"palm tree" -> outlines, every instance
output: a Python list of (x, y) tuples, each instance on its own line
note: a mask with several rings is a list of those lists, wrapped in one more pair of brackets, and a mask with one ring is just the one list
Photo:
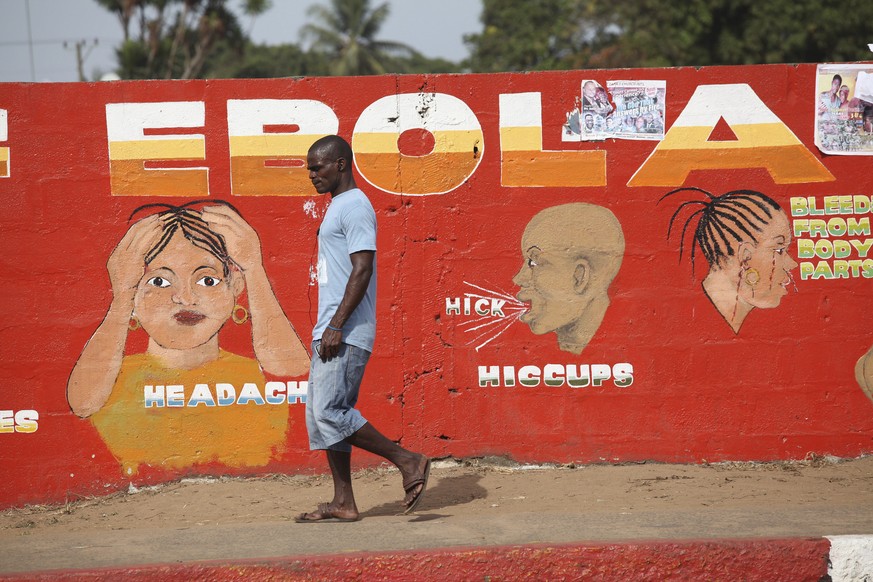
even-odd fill
[(125, 41), (129, 40), (129, 34), (130, 22), (134, 12), (138, 8), (139, 0), (94, 0), (100, 5), (107, 10), (116, 14), (122, 26), (124, 38)]
[(302, 38), (313, 41), (312, 46), (313, 51), (326, 53), (331, 63), (330, 68), (332, 75), (359, 75), (384, 74), (402, 65), (394, 59), (399, 58), (409, 59), (420, 55), (416, 50), (402, 43), (397, 42), (377, 40), (376, 36), (389, 14), (389, 5), (385, 3), (371, 9), (370, 0), (330, 0), (330, 7), (315, 5), (309, 8), (308, 13), (317, 22), (305, 25), (301, 30)]
[[(229, 0), (95, 0), (98, 4), (117, 15), (122, 25), (125, 41), (115, 50), (119, 67), (117, 72), (124, 78), (177, 78), (186, 79), (203, 77), (209, 56), (223, 43), (239, 52), (245, 44), (245, 36), (236, 13), (228, 7)], [(237, 3), (243, 14), (253, 18), (270, 8), (270, 0), (244, 0)], [(139, 35), (131, 36), (131, 28), (138, 25)]]

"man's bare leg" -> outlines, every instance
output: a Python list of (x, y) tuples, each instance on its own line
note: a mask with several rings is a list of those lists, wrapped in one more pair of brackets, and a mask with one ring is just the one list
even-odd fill
[(298, 517), (296, 521), (318, 521), (333, 518), (345, 521), (354, 521), (358, 519), (359, 515), (353, 493), (351, 475), (351, 453), (331, 450), (327, 450), (326, 452), (334, 486), (334, 498), (329, 504), (320, 504), (316, 511), (303, 514)]
[[(393, 463), (400, 470), (404, 483), (424, 478), (428, 461), (425, 455), (406, 450), (380, 433), (373, 425), (368, 422), (362, 428), (346, 439), (348, 443), (372, 453), (379, 455)], [(423, 489), (425, 483), (421, 482), (407, 490), (403, 505), (409, 506)]]
[(358, 511), (354, 497), (351, 476), (351, 453), (331, 450), (326, 451), (334, 486), (334, 498), (330, 505), (335, 508), (337, 512), (342, 513), (337, 517), (358, 517)]

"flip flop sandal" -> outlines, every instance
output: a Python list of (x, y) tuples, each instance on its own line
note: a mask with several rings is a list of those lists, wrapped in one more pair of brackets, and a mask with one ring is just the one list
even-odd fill
[(335, 515), (330, 508), (328, 503), (319, 503), (315, 512), (303, 513), (294, 518), (295, 523), (316, 523), (320, 522), (339, 523), (354, 522), (360, 520), (360, 516), (349, 518), (339, 517)]
[(412, 501), (405, 509), (402, 513), (407, 514), (413, 511), (419, 504), (424, 496), (429, 476), (431, 465), (431, 461), (428, 459), (426, 463), (423, 476), (411, 480), (403, 483), (404, 491), (408, 492), (420, 484), (421, 488), (418, 493), (414, 496)]

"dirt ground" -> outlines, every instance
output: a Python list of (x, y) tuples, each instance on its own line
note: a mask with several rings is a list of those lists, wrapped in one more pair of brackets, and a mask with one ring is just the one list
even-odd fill
[[(702, 465), (639, 464), (583, 466), (522, 466), (499, 459), (449, 460), (435, 461), (427, 493), (417, 513), (462, 514), (466, 517), (559, 512), (572, 508), (573, 513), (658, 511), (673, 507), (739, 510), (771, 509), (777, 505), (873, 508), (873, 456), (851, 460), (816, 458), (800, 462), (772, 463), (726, 463)], [(31, 506), (0, 511), (0, 543), (16, 536), (156, 528), (172, 528), (291, 521), (296, 514), (313, 509), (317, 502), (330, 500), (332, 489), (329, 476), (272, 476), (261, 478), (193, 479), (55, 506)], [(398, 515), (402, 493), (398, 471), (382, 467), (355, 472), (356, 499), (363, 519)]]

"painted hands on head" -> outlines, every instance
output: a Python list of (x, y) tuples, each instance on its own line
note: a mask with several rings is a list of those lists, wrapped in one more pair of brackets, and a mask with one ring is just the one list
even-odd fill
[(145, 271), (147, 253), (156, 245), (163, 235), (162, 221), (159, 216), (155, 215), (145, 218), (133, 224), (112, 252), (107, 262), (107, 267), (114, 296), (127, 292), (134, 293)]
[(239, 268), (243, 272), (262, 266), (262, 258), (260, 241), (256, 231), (236, 212), (231, 208), (227, 206), (216, 205), (203, 208), (201, 216), (211, 230), (223, 237), (226, 245), (229, 257)]
[(206, 206), (198, 214), (198, 219), (215, 235), (221, 239), (222, 257), (235, 267), (226, 273), (236, 296), (246, 289), (252, 332), (252, 340), (256, 358), (263, 369), (271, 374), (282, 376), (299, 376), (307, 371), (310, 363), (309, 355), (278, 301), (268, 278), (263, 264), (260, 240), (254, 228), (245, 221), (238, 211), (227, 203)]

